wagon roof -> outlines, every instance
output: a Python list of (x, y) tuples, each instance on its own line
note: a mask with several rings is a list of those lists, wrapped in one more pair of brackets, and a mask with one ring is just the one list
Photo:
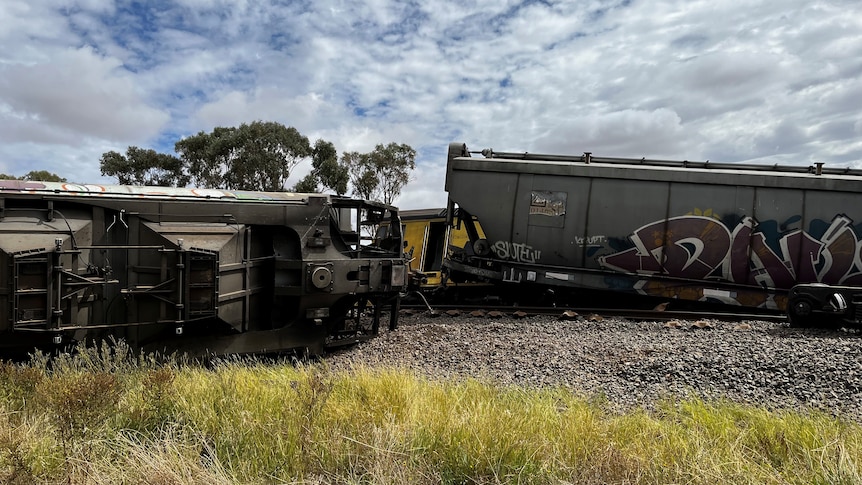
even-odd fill
[(0, 180), (0, 194), (16, 193), (25, 194), (65, 195), (111, 198), (162, 199), (213, 200), (221, 200), (267, 202), (302, 201), (312, 195), (323, 196), (319, 194), (302, 194), (287, 192), (271, 192), (249, 191), (218, 189), (205, 189), (186, 187), (166, 187), (65, 183), (57, 182), (10, 180)]
[(546, 155), (523, 153), (501, 153), (483, 149), (482, 153), (486, 158), (466, 156), (450, 157), (448, 171), (496, 172), (540, 175), (647, 180), (703, 184), (771, 187), (854, 192), (862, 192), (862, 170), (796, 166), (677, 161), (597, 157), (587, 154), (576, 156)]

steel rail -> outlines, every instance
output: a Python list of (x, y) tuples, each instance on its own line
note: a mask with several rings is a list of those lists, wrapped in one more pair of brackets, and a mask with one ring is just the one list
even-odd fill
[(401, 304), (402, 310), (411, 311), (424, 311), (435, 317), (449, 312), (468, 313), (479, 311), (484, 313), (497, 312), (503, 315), (514, 315), (517, 311), (527, 316), (544, 315), (558, 315), (565, 317), (564, 313), (569, 313), (569, 318), (589, 318), (595, 315), (603, 317), (616, 317), (637, 320), (703, 320), (742, 321), (747, 320), (781, 322), (787, 322), (786, 315), (778, 313), (753, 313), (749, 312), (680, 310), (655, 310), (596, 307), (543, 307), (521, 306), (469, 305), (438, 305), (428, 306), (420, 304)]

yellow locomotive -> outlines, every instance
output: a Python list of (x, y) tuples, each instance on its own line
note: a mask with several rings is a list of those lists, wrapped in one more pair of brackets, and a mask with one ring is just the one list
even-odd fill
[[(450, 225), (447, 221), (447, 209), (424, 209), (400, 211), (404, 249), (404, 255), (410, 274), (411, 289), (421, 291), (425, 296), (443, 293), (457, 286), (464, 289), (475, 287), (477, 283), (450, 277), (444, 262), (453, 250), (463, 250), (469, 243), (469, 238), (464, 226), (460, 224)], [(476, 226), (482, 238), (485, 237), (477, 221)], [(385, 221), (381, 228), (387, 227)]]

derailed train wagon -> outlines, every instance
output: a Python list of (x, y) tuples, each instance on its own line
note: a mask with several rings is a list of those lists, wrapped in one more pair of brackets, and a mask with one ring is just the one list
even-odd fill
[(400, 229), (398, 210), (385, 205), (327, 195), (51, 183), (0, 180), (0, 355), (10, 356), (78, 341), (118, 338), (143, 351), (179, 352), (191, 355), (238, 353), (268, 353), (293, 350), (318, 354), (328, 347), (373, 336), (387, 315), (390, 327), (396, 326), (399, 293), (407, 286), (400, 230), (371, 245), (362, 228), (385, 221)]
[(853, 296), (862, 282), (862, 171), (821, 167), (771, 166), (595, 157), (589, 153), (573, 156), (468, 151), (463, 143), (452, 143), (449, 148), (446, 188), (451, 206), (457, 205), (464, 215), (477, 217), (487, 235), (484, 239), (468, 227), (473, 217), (464, 218), (471, 241), (466, 249), (445, 262), (450, 270), (497, 282), (570, 290), (585, 289), (612, 290), (681, 301), (710, 302), (788, 312), (798, 323), (821, 312), (856, 322), (855, 305), (862, 305), (862, 297)]

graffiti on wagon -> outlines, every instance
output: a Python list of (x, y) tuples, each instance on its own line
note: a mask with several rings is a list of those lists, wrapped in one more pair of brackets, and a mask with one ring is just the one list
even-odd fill
[(532, 246), (526, 244), (504, 241), (497, 241), (491, 248), (498, 258), (504, 260), (509, 260), (524, 263), (535, 263), (541, 258), (541, 250), (534, 249)]
[(839, 213), (831, 221), (815, 220), (810, 223), (807, 232), (801, 228), (787, 229), (798, 217), (780, 224), (775, 221), (758, 222), (750, 217), (744, 217), (732, 228), (720, 221), (707, 216), (689, 215), (659, 220), (636, 229), (629, 237), (633, 247), (599, 257), (600, 266), (614, 271), (647, 274), (658, 274), (689, 279), (713, 279), (737, 283), (779, 288), (788, 288), (798, 282), (821, 282), (831, 284), (857, 285), (862, 283), (862, 245), (849, 217)]

